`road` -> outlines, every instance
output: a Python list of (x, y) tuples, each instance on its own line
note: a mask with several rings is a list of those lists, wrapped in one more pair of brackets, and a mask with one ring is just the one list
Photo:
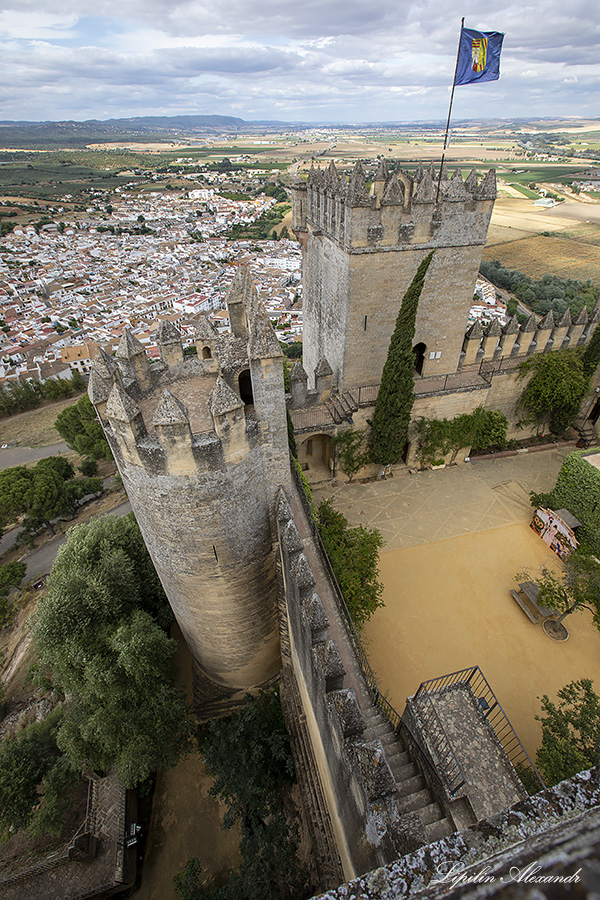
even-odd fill
[[(48, 574), (50, 571), (59, 548), (63, 545), (66, 540), (67, 535), (59, 535), (53, 540), (38, 549), (31, 552), (24, 560), (26, 562), (27, 568), (25, 579), (32, 579), (40, 575)], [(101, 515), (124, 515), (131, 511), (130, 502), (126, 501)]]
[(69, 452), (69, 447), (63, 442), (53, 444), (38, 448), (20, 447), (9, 447), (5, 449), (0, 449), (0, 470), (20, 465), (51, 456)]

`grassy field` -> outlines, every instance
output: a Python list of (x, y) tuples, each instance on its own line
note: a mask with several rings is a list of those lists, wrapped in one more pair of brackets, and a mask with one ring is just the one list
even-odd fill
[(539, 199), (540, 195), (536, 192), (518, 183), (507, 182), (507, 184), (515, 188), (518, 192), (522, 194), (526, 197), (532, 199)]
[(519, 239), (485, 247), (483, 258), (487, 260), (498, 260), (508, 268), (520, 271), (534, 278), (540, 278), (547, 273), (561, 277), (582, 280), (590, 279), (600, 286), (600, 245), (573, 238), (565, 237), (565, 232), (555, 234), (545, 235), (528, 235)]
[(36, 447), (42, 447), (61, 442), (63, 440), (54, 427), (54, 423), (59, 413), (67, 407), (75, 404), (79, 398), (77, 396), (9, 417), (0, 419), (0, 443), (6, 443), (10, 446)]

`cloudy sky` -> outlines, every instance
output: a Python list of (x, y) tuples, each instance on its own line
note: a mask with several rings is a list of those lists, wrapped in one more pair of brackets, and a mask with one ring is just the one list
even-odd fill
[(467, 0), (281, 0), (90, 0), (4, 0), (0, 14), (1, 55), (0, 120), (39, 120), (105, 118), (140, 115), (221, 114), (251, 119), (350, 122), (445, 119), (462, 15), (468, 28), (505, 32), (500, 81), (456, 88), (453, 118), (569, 115), (600, 116), (600, 19), (591, 0), (490, 0), (485, 4)]

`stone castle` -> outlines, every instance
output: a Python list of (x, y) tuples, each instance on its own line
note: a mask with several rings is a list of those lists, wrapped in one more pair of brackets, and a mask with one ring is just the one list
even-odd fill
[[(315, 876), (324, 889), (383, 866), (403, 864), (404, 884), (428, 884), (424, 871), (460, 858), (460, 848), (477, 847), (480, 859), (509, 844), (510, 828), (518, 822), (522, 834), (550, 835), (563, 810), (584, 812), (600, 803), (597, 773), (571, 789), (547, 791), (533, 804), (482, 710), (493, 696), (474, 673), (452, 684), (452, 694), (425, 689), (421, 702), (400, 716), (380, 694), (356, 633), (346, 617), (305, 496), (290, 472), (282, 357), (277, 340), (247, 272), (240, 266), (227, 299), (232, 334), (217, 335), (204, 317), (197, 322), (196, 355), (184, 356), (179, 333), (166, 323), (157, 334), (161, 360), (151, 363), (132, 333), (124, 332), (115, 359), (101, 354), (90, 375), (89, 394), (105, 430), (143, 536), (193, 658), (195, 706), (202, 717), (235, 709), (247, 692), (280, 680), (283, 707), (292, 737), (306, 829), (314, 849)], [(509, 324), (504, 330), (464, 331), (495, 195), (495, 178), (442, 173), (439, 203), (433, 168), (389, 177), (382, 162), (368, 194), (360, 163), (346, 182), (332, 167), (293, 189), (294, 228), (303, 244), (306, 312), (304, 365), (293, 367), (289, 403), (303, 466), (334, 468), (331, 437), (348, 423), (365, 425), (374, 404), (389, 341), (402, 296), (425, 254), (435, 249), (418, 313), (415, 352), (415, 415), (450, 416), (482, 406), (505, 410), (514, 427), (517, 395), (516, 366), (527, 353), (588, 341), (598, 318)], [(435, 722), (460, 706), (461, 729), (482, 747), (479, 771), (461, 756), (462, 749), (432, 727), (430, 704), (437, 704)], [(361, 882), (361, 896), (408, 896), (409, 892), (381, 893), (391, 882), (387, 876)], [(404, 459), (409, 465), (416, 448), (407, 447)], [(490, 843), (490, 833), (507, 840)]]
[[(311, 170), (307, 181), (293, 186), (293, 227), (304, 249), (304, 312), (305, 332), (303, 362), (291, 372), (292, 389), (291, 410), (302, 466), (333, 473), (335, 462), (331, 437), (350, 424), (365, 429), (371, 416), (401, 300), (424, 256), (434, 251), (418, 306), (415, 336), (415, 401), (412, 418), (452, 418), (481, 406), (505, 413), (509, 422), (508, 438), (524, 437), (531, 433), (519, 426), (518, 399), (525, 385), (518, 379), (520, 362), (533, 353), (588, 343), (600, 317), (600, 310), (589, 317), (585, 308), (573, 322), (568, 310), (557, 323), (550, 311), (540, 322), (533, 315), (521, 326), (514, 316), (503, 329), (496, 320), (484, 331), (479, 323), (466, 327), (496, 192), (495, 170), (480, 179), (474, 169), (465, 181), (458, 169), (451, 176), (444, 166), (440, 179), (433, 168), (418, 167), (413, 176), (404, 173), (389, 175), (382, 160), (367, 194), (364, 170), (359, 162), (348, 180), (339, 177), (332, 162), (327, 171)], [(402, 454), (408, 466), (417, 464), (415, 434)]]

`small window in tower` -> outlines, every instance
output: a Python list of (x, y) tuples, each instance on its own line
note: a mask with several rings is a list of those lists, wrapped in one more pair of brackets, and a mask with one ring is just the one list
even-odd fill
[(364, 317), (364, 330), (366, 333), (367, 327), (368, 316), (366, 314)]
[(217, 552), (214, 544), (213, 546), (213, 551), (215, 559), (217, 563), (219, 562)]
[(212, 355), (210, 347), (206, 346), (202, 348), (202, 358), (205, 359), (211, 359)]

